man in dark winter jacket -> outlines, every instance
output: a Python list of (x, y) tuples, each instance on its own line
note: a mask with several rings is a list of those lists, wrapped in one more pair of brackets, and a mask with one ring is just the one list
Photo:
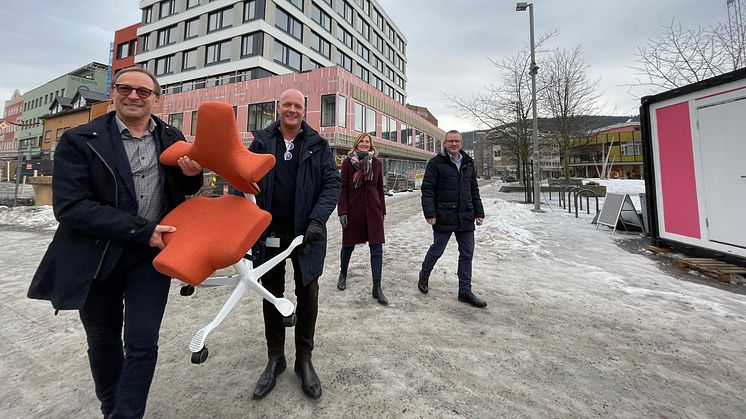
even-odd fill
[[(272, 214), (272, 222), (254, 248), (257, 265), (270, 259), (288, 247), (295, 236), (304, 235), (304, 242), (291, 253), (297, 302), (295, 336), (296, 353), (294, 371), (301, 379), (302, 391), (312, 399), (319, 399), (322, 394), (321, 384), (311, 361), (318, 308), (318, 279), (322, 273), (326, 250), (326, 223), (337, 204), (341, 182), (334, 156), (327, 142), (314, 130), (303, 121), (305, 111), (303, 94), (294, 88), (282, 92), (277, 108), (279, 120), (263, 130), (254, 132), (250, 150), (255, 153), (272, 154), (276, 157), (275, 167), (259, 182), (260, 192), (256, 197), (258, 206)], [(285, 370), (287, 365), (284, 353), (285, 330), (281, 315), (273, 305), (264, 299), (263, 312), (268, 352), (268, 364), (257, 382), (253, 395), (254, 400), (264, 398), (274, 387), (277, 376)], [(261, 283), (274, 295), (281, 298), (284, 294), (285, 274), (285, 260), (261, 277)]]
[(475, 223), (478, 227), (483, 223), (484, 211), (479, 192), (473, 159), (461, 150), (462, 144), (461, 134), (456, 130), (447, 131), (443, 151), (428, 161), (421, 189), (423, 210), (426, 221), (433, 227), (434, 242), (430, 247), (423, 262), (419, 276), (418, 287), (421, 292), (427, 294), (429, 276), (434, 266), (443, 253), (452, 233), (457, 237), (459, 255), (458, 268), (459, 287), (458, 300), (479, 307), (485, 307), (487, 303), (474, 295), (471, 289)]
[[(175, 142), (184, 140), (182, 133), (150, 114), (158, 100), (161, 90), (153, 74), (134, 66), (117, 73), (112, 84), (112, 99), (115, 111), (66, 132), (56, 148), (53, 176), (53, 207), (59, 226), (27, 292), (30, 298), (50, 300), (55, 309), (78, 309), (87, 336), (89, 362), (102, 412), (111, 418), (141, 418), (144, 414), (146, 402), (156, 363), (158, 336), (171, 280), (155, 270), (151, 262), (163, 246), (162, 233), (175, 231), (174, 226), (158, 225), (163, 216), (185, 200), (185, 195), (197, 193), (202, 183), (202, 166), (186, 157), (181, 157), (178, 167), (161, 166), (158, 161), (159, 154)], [(124, 345), (121, 339), (124, 326)]]

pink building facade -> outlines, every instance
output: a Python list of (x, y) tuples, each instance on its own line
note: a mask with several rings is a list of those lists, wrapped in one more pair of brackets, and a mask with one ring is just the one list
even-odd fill
[(213, 86), (163, 96), (154, 111), (158, 116), (181, 129), (190, 140), (196, 131), (197, 111), (200, 104), (206, 101), (222, 101), (234, 105), (237, 124), (242, 137), (247, 144), (252, 140), (251, 131), (263, 128), (276, 120), (276, 103), (282, 91), (291, 88), (299, 89), (306, 97), (306, 122), (323, 136), (335, 151), (338, 163), (350, 149), (356, 137), (362, 132), (369, 132), (374, 140), (374, 145), (385, 164), (387, 172), (401, 173), (423, 168), (426, 161), (441, 149), (445, 132), (413, 111), (338, 66), (317, 69), (309, 72), (294, 73), (233, 83), (229, 79), (212, 81)]

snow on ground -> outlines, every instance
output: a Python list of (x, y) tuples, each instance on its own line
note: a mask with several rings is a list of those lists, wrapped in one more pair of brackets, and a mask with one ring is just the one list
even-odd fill
[[(250, 393), (266, 362), (260, 304), (256, 295), (246, 295), (222, 325), (209, 336), (210, 358), (205, 365), (189, 365), (187, 346), (194, 332), (212, 319), (231, 291), (225, 287), (198, 290), (192, 298), (178, 296), (179, 283), (174, 281), (161, 333), (159, 360), (146, 417), (490, 417), (741, 417), (746, 409), (746, 362), (746, 298), (742, 286), (722, 285), (676, 268), (670, 257), (649, 255), (641, 234), (611, 233), (611, 229), (590, 224), (594, 214), (580, 213), (578, 218), (557, 206), (556, 193), (540, 214), (529, 210), (534, 207), (520, 202), (524, 194), (500, 194), (498, 184), (487, 182), (480, 186), (486, 213), (485, 225), (476, 229), (473, 290), (490, 304), (483, 311), (456, 301), (458, 247), (453, 238), (430, 278), (430, 294), (423, 295), (415, 288), (419, 269), (433, 233), (421, 214), (419, 190), (387, 197), (386, 238), (382, 286), (392, 304), (383, 308), (372, 299), (368, 246), (357, 246), (350, 265), (347, 291), (336, 290), (342, 230), (334, 213), (327, 224), (329, 240), (324, 273), (320, 280), (320, 302), (314, 359), (325, 393), (318, 404), (304, 398), (291, 368), (278, 378), (276, 389), (263, 401), (250, 401)], [(95, 417), (96, 405), (85, 355), (85, 338), (75, 312), (53, 316), (49, 304), (24, 298), (29, 280), (49, 242), (54, 221), (50, 208), (0, 209), (0, 290), (5, 294), (0, 306), (0, 352), (0, 405), (8, 417)], [(608, 192), (638, 194), (645, 188), (640, 181), (601, 180)], [(289, 331), (286, 347), (289, 362), (293, 362), (293, 340)], [(286, 297), (294, 299), (290, 280)]]
[(41, 206), (37, 207), (27, 206), (20, 206), (12, 208), (3, 206), (0, 206), (0, 225), (30, 228), (42, 230), (56, 230), (58, 224), (56, 220), (51, 206)]

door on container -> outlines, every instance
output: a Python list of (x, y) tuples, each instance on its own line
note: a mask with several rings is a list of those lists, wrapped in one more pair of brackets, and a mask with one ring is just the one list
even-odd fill
[(709, 241), (746, 248), (746, 97), (737, 100), (700, 108), (698, 111), (703, 173), (703, 184), (705, 191)]

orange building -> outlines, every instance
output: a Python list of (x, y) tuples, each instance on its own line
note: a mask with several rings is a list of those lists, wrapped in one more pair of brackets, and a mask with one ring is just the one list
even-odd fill
[(49, 109), (51, 113), (42, 117), (43, 121), (43, 137), (41, 143), (41, 149), (42, 155), (53, 156), (53, 152), (63, 133), (68, 129), (85, 124), (107, 112), (108, 102), (105, 95), (96, 92), (84, 91), (80, 91), (72, 99), (61, 97), (56, 97)]

